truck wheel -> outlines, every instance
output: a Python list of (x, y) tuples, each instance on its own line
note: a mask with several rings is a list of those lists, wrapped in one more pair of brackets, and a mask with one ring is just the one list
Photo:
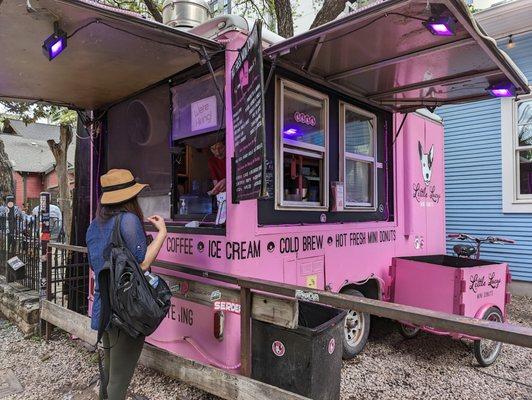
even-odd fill
[(399, 333), (406, 339), (410, 339), (415, 338), (418, 334), (420, 330), (418, 327), (414, 327), (400, 323), (398, 323), (399, 325)]
[[(474, 354), (478, 363), (483, 367), (489, 366), (495, 362), (501, 350), (502, 344), (501, 342), (498, 342), (487, 339), (483, 339), (479, 340), (474, 340)], [(501, 312), (497, 307), (491, 307), (483, 314), (482, 319), (490, 321), (499, 322), (503, 322), (504, 319)]]
[[(362, 313), (352, 310), (347, 310), (347, 315), (344, 322), (343, 356), (343, 359), (352, 359), (362, 351), (366, 345), (369, 334), (370, 326), (370, 315), (366, 313)], [(359, 297), (365, 297), (362, 293), (357, 290), (349, 288), (341, 292), (343, 294)]]

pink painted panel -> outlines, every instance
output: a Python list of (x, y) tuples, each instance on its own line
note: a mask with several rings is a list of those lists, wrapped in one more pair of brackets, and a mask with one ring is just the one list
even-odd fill
[(458, 269), (428, 263), (396, 258), (394, 262), (394, 297), (391, 301), (401, 304), (419, 307), (442, 312), (454, 313), (455, 309), (455, 303), (454, 299), (456, 279)]
[(506, 278), (507, 264), (493, 264), (480, 267), (462, 269), (463, 289), (462, 299), (463, 309), (463, 315), (470, 316), (476, 316), (479, 310), (485, 305), (493, 305), (499, 308), (504, 316), (505, 310), (506, 284)]
[(405, 235), (414, 236), (420, 236), (425, 233), (426, 225), (426, 208), (422, 206), (424, 198), (422, 197), (425, 186), (423, 175), (423, 170), (420, 158), (420, 147), (425, 153), (425, 120), (415, 115), (408, 115), (404, 125), (403, 140), (403, 152), (402, 156), (404, 160), (404, 167), (402, 171), (404, 178), (404, 231)]
[(427, 254), (441, 254), (445, 253), (445, 210), (444, 191), (445, 187), (444, 154), (444, 138), (442, 125), (436, 122), (425, 119), (425, 138), (424, 153), (432, 153), (432, 157), (430, 181), (425, 186), (427, 192), (427, 196), (420, 204), (426, 209), (427, 226), (424, 245)]
[(225, 311), (225, 321), (224, 338), (220, 341), (214, 337), (214, 313), (213, 308), (173, 297), (171, 307), (167, 316), (156, 331), (146, 339), (146, 342), (191, 359), (227, 369), (237, 369), (240, 355), (239, 320), (239, 315)]
[(297, 260), (297, 271), (298, 269), (297, 285), (311, 288), (324, 289), (324, 259), (323, 255), (318, 257), (312, 257), (300, 259)]

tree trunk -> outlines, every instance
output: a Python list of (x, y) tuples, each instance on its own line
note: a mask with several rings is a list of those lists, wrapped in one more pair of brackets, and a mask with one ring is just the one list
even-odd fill
[(72, 141), (73, 136), (71, 127), (67, 125), (61, 125), (60, 130), (60, 140), (58, 144), (52, 139), (48, 140), (47, 142), (54, 156), (56, 164), (55, 170), (57, 175), (59, 191), (59, 196), (58, 200), (59, 206), (63, 214), (63, 227), (65, 234), (65, 243), (69, 243), (72, 217), (72, 212), (68, 174), (68, 167), (67, 154), (68, 148)]
[(156, 21), (162, 23), (163, 21), (162, 16), (159, 10), (153, 0), (143, 0), (146, 6), (153, 17)]
[(278, 34), (286, 38), (294, 36), (294, 31), (292, 11), (291, 7), (290, 0), (275, 0), (275, 8), (276, 18), (277, 22)]
[(2, 140), (0, 140), (0, 197), (2, 198), (10, 194), (14, 194), (14, 190), (13, 175), (12, 167), (7, 154), (5, 152), (4, 144)]
[(345, 6), (345, 2), (338, 0), (325, 0), (322, 7), (316, 16), (309, 29), (311, 29), (324, 24), (333, 20), (344, 10)]

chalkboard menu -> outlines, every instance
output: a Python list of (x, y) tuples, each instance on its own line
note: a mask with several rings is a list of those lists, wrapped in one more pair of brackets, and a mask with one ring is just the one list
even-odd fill
[(235, 152), (234, 201), (253, 199), (263, 196), (265, 188), (264, 182), (265, 178), (264, 170), (265, 152), (264, 107), (263, 73), (261, 39), (261, 21), (257, 21), (245, 44), (241, 49), (231, 71), (232, 97), (232, 108)]

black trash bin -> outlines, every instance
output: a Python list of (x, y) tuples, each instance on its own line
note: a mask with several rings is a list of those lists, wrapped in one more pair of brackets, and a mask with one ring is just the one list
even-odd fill
[(252, 321), (252, 377), (263, 382), (300, 394), (315, 400), (339, 400), (342, 359), (343, 322), (346, 315), (346, 311), (313, 303), (299, 301), (299, 325), (297, 329), (290, 329), (255, 320)]

